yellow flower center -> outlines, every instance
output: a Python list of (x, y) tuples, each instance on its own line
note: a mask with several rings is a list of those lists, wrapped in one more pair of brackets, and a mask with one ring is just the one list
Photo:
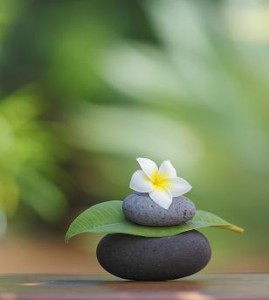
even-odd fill
[(157, 171), (152, 175), (152, 179), (151, 182), (153, 185), (155, 189), (161, 190), (165, 189), (169, 189), (171, 184), (168, 177), (163, 174), (161, 174)]

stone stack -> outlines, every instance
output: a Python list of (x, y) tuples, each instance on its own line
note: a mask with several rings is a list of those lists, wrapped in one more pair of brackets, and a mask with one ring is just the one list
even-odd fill
[[(211, 249), (208, 241), (204, 235), (194, 229), (174, 236), (154, 237), (145, 237), (122, 234), (108, 234), (101, 240), (97, 248), (97, 258), (104, 269), (114, 275), (124, 279), (143, 281), (157, 281), (177, 279), (191, 275), (199, 271), (205, 267), (209, 261), (211, 256)], [(154, 227), (162, 227), (182, 225), (194, 217), (196, 210), (195, 206), (192, 201), (183, 196), (173, 198), (173, 201), (168, 210), (161, 207), (151, 200), (148, 194), (140, 193), (133, 193), (124, 199), (122, 209), (127, 220), (140, 225)]]

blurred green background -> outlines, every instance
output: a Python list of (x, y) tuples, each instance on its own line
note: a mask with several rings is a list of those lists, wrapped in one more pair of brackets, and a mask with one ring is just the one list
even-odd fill
[[(28, 251), (40, 243), (46, 244), (48, 251), (70, 251), (63, 245), (63, 236), (70, 222), (84, 209), (96, 203), (112, 199), (123, 199), (131, 192), (128, 187), (132, 173), (138, 168), (134, 158), (139, 156), (151, 158), (159, 163), (165, 159), (170, 159), (182, 177), (187, 179), (194, 187), (189, 195), (198, 208), (213, 212), (246, 229), (243, 236), (212, 229), (204, 230), (212, 245), (214, 253), (210, 271), (269, 270), (268, 250), (269, 246), (269, 200), (269, 1), (189, 0), (109, 0), (0, 0), (0, 98), (0, 234), (2, 238), (0, 244), (1, 264), (7, 264), (0, 272), (37, 270), (42, 272), (45, 268), (32, 269), (22, 262), (13, 268), (11, 262), (19, 251), (23, 262), (23, 251)], [(72, 271), (88, 271), (82, 268), (81, 255), (71, 255), (61, 266), (55, 264), (56, 255), (47, 260), (51, 272)], [(94, 253), (97, 238), (89, 235), (74, 240), (72, 247), (80, 253)], [(40, 255), (38, 250), (32, 252), (32, 257)], [(67, 269), (72, 262), (74, 268)]]

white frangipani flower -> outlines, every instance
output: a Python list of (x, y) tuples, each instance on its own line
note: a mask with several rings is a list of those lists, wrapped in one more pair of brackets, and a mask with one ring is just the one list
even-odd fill
[(132, 176), (130, 183), (130, 188), (138, 192), (145, 193), (149, 193), (150, 198), (157, 204), (165, 209), (169, 209), (172, 202), (173, 197), (181, 196), (191, 190), (192, 186), (188, 182), (182, 178), (178, 177), (175, 169), (169, 160), (164, 160), (159, 169), (156, 164), (156, 163), (149, 159), (145, 158), (137, 158), (137, 162), (138, 162), (142, 170), (137, 170)]

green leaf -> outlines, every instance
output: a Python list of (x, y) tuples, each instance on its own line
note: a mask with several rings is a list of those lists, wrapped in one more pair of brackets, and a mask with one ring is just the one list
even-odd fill
[(104, 202), (93, 206), (82, 213), (72, 222), (66, 234), (66, 241), (67, 241), (74, 236), (81, 233), (91, 232), (98, 233), (120, 233), (148, 237), (156, 237), (171, 236), (195, 229), (209, 227), (219, 227), (241, 233), (245, 230), (241, 228), (231, 224), (217, 216), (211, 213), (203, 211), (197, 211), (194, 218), (185, 224), (181, 225), (166, 227), (153, 227), (137, 225), (126, 220), (122, 211), (122, 201), (116, 200)]

